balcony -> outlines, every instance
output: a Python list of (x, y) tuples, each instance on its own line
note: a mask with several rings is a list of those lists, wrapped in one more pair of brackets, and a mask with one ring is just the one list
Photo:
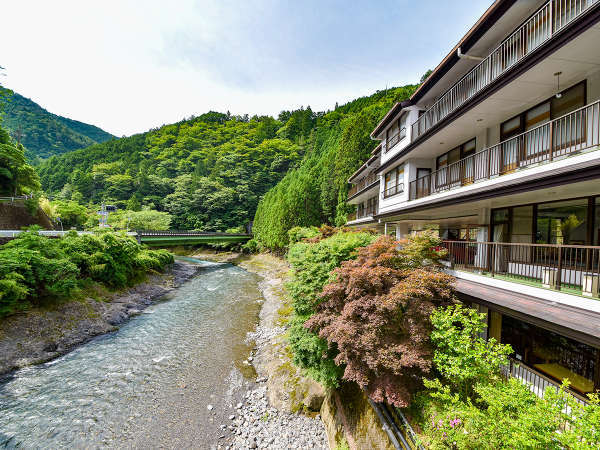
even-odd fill
[(494, 178), (566, 157), (597, 147), (600, 143), (600, 100), (563, 116), (458, 161), (421, 178), (411, 181), (409, 187), (409, 200), (414, 200)]
[(599, 295), (600, 267), (600, 246), (562, 245), (463, 241), (444, 241), (443, 246), (448, 250), (447, 261), (454, 270), (473, 272), (482, 275), (541, 288), (559, 290), (567, 294), (580, 295), (597, 299)]
[(374, 170), (351, 187), (348, 192), (348, 198), (354, 197), (354, 196), (363, 191), (375, 183), (379, 181), (376, 170)]
[(347, 222), (351, 222), (357, 220), (368, 218), (370, 218), (376, 214), (378, 210), (378, 202), (376, 201), (371, 203), (365, 207), (360, 205), (356, 212), (347, 215)]
[(411, 125), (411, 141), (416, 140), (454, 111), (464, 104), (506, 72), (516, 65), (524, 58), (529, 55), (576, 19), (598, 4), (600, 0), (551, 0), (546, 3), (474, 68), (445, 93)]
[(382, 146), (384, 153), (389, 151), (390, 150), (406, 137), (406, 127), (402, 127), (399, 131), (399, 132), (388, 138), (385, 144), (385, 145)]
[(382, 196), (385, 199), (404, 192), (404, 183), (401, 183), (386, 189), (383, 191)]

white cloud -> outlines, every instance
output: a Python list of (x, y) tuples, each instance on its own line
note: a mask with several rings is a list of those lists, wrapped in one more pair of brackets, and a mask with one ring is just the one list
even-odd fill
[[(416, 81), (424, 70), (433, 65), (454, 42), (441, 41), (442, 51), (434, 48), (431, 55), (402, 55), (399, 50), (407, 48), (398, 13), (411, 5), (406, 1), (382, 4), (363, 2), (343, 9), (344, 2), (205, 1), (115, 0), (90, 1), (78, 0), (4, 0), (1, 5), (3, 38), (0, 42), (0, 64), (6, 68), (5, 85), (34, 100), (52, 112), (97, 125), (116, 135), (135, 133), (211, 110), (230, 111), (234, 114), (277, 114), (280, 110), (309, 105), (316, 110), (332, 108), (336, 101), (343, 102), (388, 86)], [(398, 27), (376, 25), (385, 20), (394, 21)], [(463, 30), (455, 30), (456, 40)], [(468, 17), (467, 26), (474, 21)]]

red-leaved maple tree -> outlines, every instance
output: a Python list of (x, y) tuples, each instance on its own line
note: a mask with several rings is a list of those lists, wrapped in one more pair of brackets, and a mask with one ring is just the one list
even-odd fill
[(424, 235), (401, 243), (402, 247), (398, 249), (398, 243), (388, 236), (383, 236), (372, 244), (359, 250), (358, 258), (343, 263), (336, 271), (336, 280), (325, 286), (321, 296), (323, 300), (317, 307), (317, 313), (306, 322), (306, 326), (339, 350), (334, 363), (345, 366), (343, 379), (358, 383), (375, 402), (385, 401), (399, 407), (407, 407), (413, 391), (421, 385), (421, 379), (431, 370), (433, 350), (430, 341), (431, 324), (430, 316), (435, 308), (451, 302), (453, 278), (442, 272), (436, 262), (443, 250), (438, 250), (439, 240), (431, 234)]

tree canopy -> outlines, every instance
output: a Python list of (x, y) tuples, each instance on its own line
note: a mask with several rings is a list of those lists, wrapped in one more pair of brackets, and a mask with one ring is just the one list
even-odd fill
[(24, 147), (20, 144), (13, 142), (6, 130), (0, 127), (0, 196), (15, 196), (32, 193), (40, 188), (39, 178), (35, 170), (26, 160)]

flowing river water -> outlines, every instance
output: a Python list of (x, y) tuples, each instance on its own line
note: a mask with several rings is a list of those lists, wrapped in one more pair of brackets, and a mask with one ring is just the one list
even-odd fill
[(219, 425), (225, 423), (243, 388), (255, 374), (245, 361), (251, 349), (244, 341), (247, 332), (254, 328), (263, 298), (258, 288), (259, 277), (233, 265), (187, 259), (204, 267), (195, 277), (113, 333), (98, 337), (70, 353), (51, 362), (18, 370), (0, 382), (0, 448), (95, 448), (99, 447), (156, 448), (214, 448), (221, 432)]

